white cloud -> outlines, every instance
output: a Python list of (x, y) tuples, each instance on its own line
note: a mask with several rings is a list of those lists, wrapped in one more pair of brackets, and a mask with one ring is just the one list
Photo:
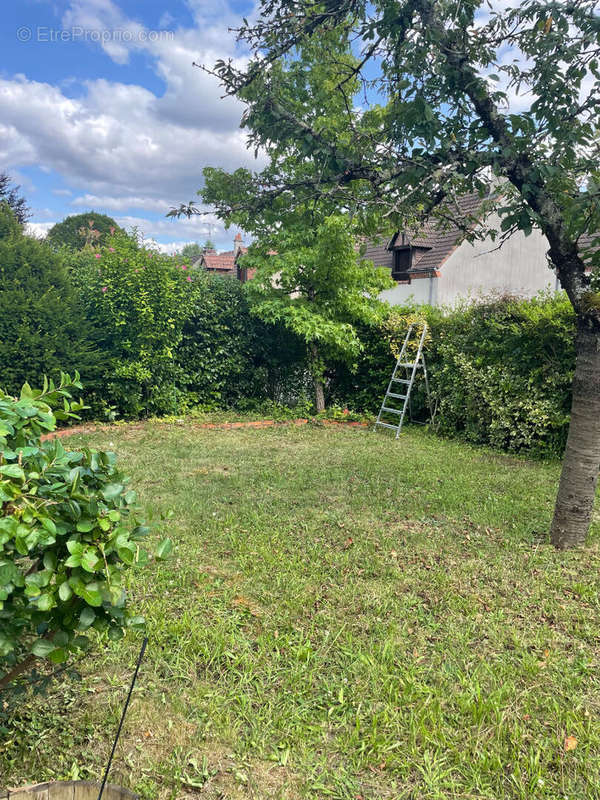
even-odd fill
[[(89, 46), (101, 48), (117, 63), (126, 63), (132, 51), (144, 51), (150, 56), (155, 72), (166, 84), (162, 95), (139, 85), (113, 82), (100, 78), (86, 82), (78, 96), (69, 85), (68, 90), (19, 75), (0, 78), (0, 168), (31, 165), (60, 174), (65, 183), (80, 192), (71, 203), (76, 207), (127, 213), (137, 210), (162, 214), (182, 202), (193, 199), (202, 182), (202, 169), (209, 164), (231, 170), (241, 166), (260, 167), (246, 147), (245, 134), (238, 128), (243, 106), (232, 98), (221, 99), (222, 90), (215, 79), (191, 65), (195, 61), (211, 64), (218, 58), (237, 57), (234, 37), (226, 31), (229, 24), (239, 24), (239, 17), (223, 10), (223, 3), (200, 2), (191, 4), (197, 28), (174, 30), (172, 39), (149, 40), (147, 30), (139, 23), (126, 17), (113, 0), (71, 0), (62, 20), (63, 29), (77, 27), (86, 31), (128, 31), (132, 38), (126, 42), (105, 38)], [(169, 236), (186, 230), (185, 221), (170, 223)], [(55, 194), (67, 196), (68, 189), (58, 189)]]
[(138, 230), (145, 239), (166, 239), (172, 242), (179, 241), (182, 247), (185, 243), (197, 241), (201, 242), (208, 238), (213, 239), (219, 249), (231, 249), (236, 229), (226, 230), (222, 222), (212, 213), (205, 216), (197, 216), (176, 221), (162, 217), (154, 220), (148, 218), (129, 215), (116, 216), (115, 219), (119, 225), (127, 230), (134, 228)]
[(169, 211), (170, 205), (168, 201), (164, 199), (154, 199), (147, 197), (115, 196), (99, 196), (87, 193), (73, 199), (70, 204), (73, 206), (82, 207), (86, 209), (94, 209), (101, 208), (113, 211), (126, 211), (132, 209), (138, 209), (165, 214)]
[(25, 229), (26, 234), (32, 236), (36, 238), (45, 238), (45, 237), (50, 229), (56, 222), (30, 222), (26, 224)]

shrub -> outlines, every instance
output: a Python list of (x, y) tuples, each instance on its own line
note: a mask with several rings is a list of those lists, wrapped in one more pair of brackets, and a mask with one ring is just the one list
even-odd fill
[(98, 350), (95, 331), (86, 318), (78, 295), (71, 283), (62, 258), (45, 243), (24, 235), (20, 225), (6, 204), (0, 204), (0, 279), (2, 290), (0, 294), (0, 384), (9, 392), (16, 393), (28, 377), (47, 374), (58, 377), (61, 367), (71, 371), (78, 369), (85, 380), (91, 383), (98, 382), (102, 366), (102, 357)]
[(180, 371), (180, 383), (188, 405), (199, 405), (205, 407), (220, 407), (232, 405), (242, 398), (254, 395), (256, 391), (254, 352), (256, 343), (255, 326), (250, 316), (241, 285), (236, 281), (226, 278), (199, 273), (196, 278), (196, 287), (191, 313), (184, 325), (182, 338), (176, 356)]
[[(0, 686), (7, 683), (31, 665), (36, 656), (58, 664), (67, 660), (71, 653), (87, 646), (86, 630), (106, 631), (110, 638), (121, 638), (125, 627), (144, 623), (127, 610), (122, 572), (130, 565), (144, 563), (146, 556), (139, 544), (149, 530), (136, 522), (134, 511), (135, 493), (127, 487), (128, 481), (117, 468), (114, 454), (85, 448), (78, 451), (65, 450), (59, 439), (41, 441), (41, 435), (55, 429), (57, 420), (77, 416), (83, 405), (70, 399), (72, 390), (82, 385), (64, 374), (58, 387), (46, 381), (42, 390), (33, 390), (25, 383), (18, 400), (0, 391), (0, 623)], [(168, 552), (169, 542), (162, 543), (158, 555)]]
[(290, 402), (302, 393), (298, 373), (303, 370), (304, 348), (299, 339), (281, 327), (265, 324), (251, 315), (243, 285), (226, 277), (208, 275), (202, 272), (198, 274), (192, 311), (184, 327), (182, 340), (176, 355), (180, 371), (179, 382), (185, 393), (186, 405), (199, 405), (205, 408), (221, 408), (235, 405), (249, 407), (265, 399)]
[(95, 405), (100, 397), (125, 417), (173, 413), (179, 408), (180, 392), (177, 383), (178, 370), (175, 353), (182, 339), (184, 324), (192, 312), (197, 280), (185, 264), (178, 265), (173, 259), (148, 249), (140, 248), (131, 237), (117, 232), (106, 247), (83, 251), (72, 257), (72, 278), (80, 291), (87, 316), (100, 333), (100, 345), (109, 360), (109, 368), (102, 388), (95, 387)]
[[(575, 322), (568, 300), (564, 295), (523, 300), (506, 296), (448, 311), (428, 307), (391, 309), (384, 325), (364, 331), (365, 352), (354, 375), (340, 366), (331, 377), (331, 392), (334, 398), (358, 410), (378, 411), (394, 362), (391, 346), (411, 320), (419, 317), (427, 320), (431, 330), (426, 355), (434, 401), (437, 407), (436, 428), (445, 435), (460, 435), (472, 442), (490, 445), (513, 452), (521, 451), (541, 455), (560, 455), (566, 442), (571, 397), (570, 390), (575, 360), (574, 346)], [(413, 396), (413, 410), (417, 418), (426, 419), (427, 412), (423, 387), (421, 382)]]

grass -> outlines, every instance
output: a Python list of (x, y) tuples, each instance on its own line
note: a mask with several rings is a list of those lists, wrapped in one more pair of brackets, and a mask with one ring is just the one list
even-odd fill
[[(440, 439), (410, 427), (399, 441), (359, 429), (284, 426), (257, 430), (201, 430), (187, 424), (150, 424), (72, 438), (71, 444), (114, 445), (157, 526), (156, 539), (168, 532), (177, 543), (174, 558), (131, 574), (131, 603), (147, 617), (150, 645), (113, 767), (112, 778), (149, 798), (366, 798), (547, 799), (600, 798), (598, 539), (595, 533), (585, 552), (556, 553), (546, 539), (559, 470), (558, 464), (526, 461)], [(140, 641), (129, 635), (123, 643), (101, 645), (80, 667), (83, 680), (54, 682), (48, 695), (25, 700), (0, 751), (0, 784), (71, 777), (99, 778), (107, 758)], [(565, 737), (575, 737), (577, 748), (565, 751)]]

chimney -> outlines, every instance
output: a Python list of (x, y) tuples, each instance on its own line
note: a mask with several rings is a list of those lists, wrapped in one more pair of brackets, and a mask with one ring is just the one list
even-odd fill
[(233, 247), (234, 256), (237, 256), (238, 252), (243, 248), (243, 239), (241, 233), (238, 232), (235, 237), (234, 240), (234, 249)]

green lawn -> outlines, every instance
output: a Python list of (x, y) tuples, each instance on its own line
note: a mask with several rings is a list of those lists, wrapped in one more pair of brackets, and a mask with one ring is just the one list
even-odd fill
[[(69, 440), (117, 450), (157, 528), (156, 537), (169, 534), (177, 544), (172, 560), (138, 571), (131, 579), (131, 604), (148, 618), (149, 647), (111, 777), (150, 798), (390, 798), (490, 798), (600, 798), (599, 548), (597, 534), (583, 553), (556, 553), (546, 539), (559, 470), (558, 464), (528, 462), (433, 437), (422, 429), (409, 429), (400, 440), (358, 429), (284, 426), (259, 430), (201, 430), (189, 425), (141, 424)], [(140, 641), (132, 634), (122, 643), (101, 645), (81, 666), (83, 682), (55, 682), (47, 698), (29, 698), (0, 751), (0, 776), (6, 784), (63, 777), (99, 778), (109, 750)], [(578, 746), (566, 753), (564, 739), (575, 736)]]

